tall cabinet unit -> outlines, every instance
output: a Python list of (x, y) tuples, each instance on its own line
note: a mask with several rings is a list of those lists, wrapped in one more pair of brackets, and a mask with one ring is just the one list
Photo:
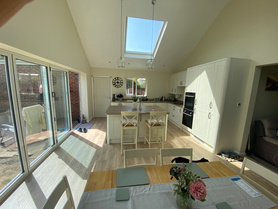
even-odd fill
[(194, 108), (193, 126), (190, 132), (200, 139), (212, 148), (212, 152), (217, 153), (223, 151), (236, 151), (237, 146), (236, 133), (238, 129), (238, 125), (243, 118), (241, 117), (242, 111), (242, 103), (244, 100), (246, 88), (246, 81), (248, 81), (250, 60), (235, 58), (228, 58), (193, 67), (188, 69), (187, 76), (186, 91), (196, 92), (196, 96)]

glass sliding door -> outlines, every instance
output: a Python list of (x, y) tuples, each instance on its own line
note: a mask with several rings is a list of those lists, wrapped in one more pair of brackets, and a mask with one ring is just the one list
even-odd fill
[(66, 133), (68, 133), (71, 128), (71, 124), (69, 103), (69, 99), (68, 94), (69, 96), (68, 85), (68, 79), (67, 72), (65, 71), (60, 70), (52, 68), (52, 79), (54, 95), (53, 95), (56, 117), (56, 124), (57, 130), (58, 140), (61, 140)]
[(22, 116), (23, 120), (23, 131), (29, 159), (29, 164), (32, 166), (41, 155), (49, 148), (54, 145), (52, 118), (49, 94), (48, 70), (47, 66), (19, 59), (15, 59), (16, 67), (16, 78), (18, 83), (18, 87), (20, 99)]
[(8, 60), (6, 56), (0, 54), (0, 195), (6, 186), (6, 189), (15, 178), (24, 172), (17, 131), (15, 124), (14, 117), (14, 109), (12, 109), (14, 106), (11, 93), (11, 86), (9, 81), (10, 77), (9, 74), (10, 70), (8, 67)]

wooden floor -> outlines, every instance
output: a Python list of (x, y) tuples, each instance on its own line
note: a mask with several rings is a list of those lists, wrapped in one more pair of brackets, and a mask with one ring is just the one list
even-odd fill
[[(49, 195), (61, 178), (66, 174), (74, 197), (75, 205), (77, 206), (85, 187), (88, 176), (91, 171), (97, 171), (110, 170), (119, 168), (123, 168), (123, 157), (120, 152), (120, 144), (114, 144), (108, 145), (105, 143), (106, 137), (106, 118), (95, 118), (90, 122), (94, 122), (93, 126), (89, 129), (87, 133), (81, 133), (77, 131), (73, 131), (70, 137), (47, 158), (13, 193), (1, 206), (1, 208), (41, 208)], [(211, 153), (199, 142), (191, 137), (171, 123), (168, 126), (167, 140), (165, 144), (165, 148), (193, 147), (193, 160), (198, 160), (202, 158), (206, 158), (210, 161), (220, 161), (238, 174), (241, 166), (241, 162), (229, 162)], [(278, 188), (254, 174), (250, 174), (251, 178), (267, 187), (273, 193), (278, 197)], [(148, 147), (142, 143), (139, 143), (138, 148)], [(161, 148), (161, 145), (155, 145), (151, 146)], [(125, 146), (125, 148), (132, 148), (132, 144), (130, 147)]]

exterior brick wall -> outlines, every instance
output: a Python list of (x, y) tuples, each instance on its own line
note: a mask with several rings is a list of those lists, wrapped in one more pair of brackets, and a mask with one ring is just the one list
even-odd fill
[(75, 121), (79, 119), (80, 119), (80, 103), (79, 86), (79, 73), (69, 72), (69, 80), (70, 92), (71, 104), (72, 120)]

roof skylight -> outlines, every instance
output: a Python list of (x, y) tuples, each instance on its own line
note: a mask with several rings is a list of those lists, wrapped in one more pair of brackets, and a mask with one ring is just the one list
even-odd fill
[(148, 59), (152, 57), (154, 58), (158, 49), (160, 43), (168, 22), (139, 18), (131, 17), (127, 17), (126, 37), (125, 52), (125, 57)]

